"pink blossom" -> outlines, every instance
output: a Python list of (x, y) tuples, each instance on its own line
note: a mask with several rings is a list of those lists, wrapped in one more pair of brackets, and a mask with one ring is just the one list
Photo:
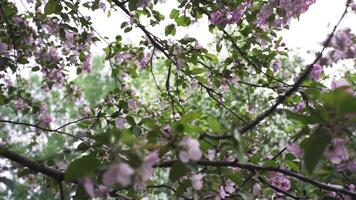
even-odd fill
[(272, 68), (274, 72), (276, 72), (280, 70), (281, 68), (282, 62), (281, 64), (280, 60), (275, 60), (272, 64)]
[(295, 143), (289, 143), (291, 144), (287, 144), (286, 147), (288, 151), (292, 153), (295, 157), (301, 159), (303, 157), (304, 153), (303, 149), (301, 149), (299, 145)]
[(154, 170), (153, 166), (159, 162), (159, 152), (157, 151), (153, 151), (151, 152), (145, 156), (141, 165), (138, 169), (137, 172), (140, 176), (140, 177), (143, 182), (148, 180), (152, 175), (154, 171)]
[(143, 161), (144, 164), (148, 166), (152, 166), (158, 163), (159, 161), (159, 152), (157, 151), (153, 151), (151, 152), (145, 156), (144, 160)]
[(220, 85), (219, 90), (220, 88), (221, 93), (226, 93), (229, 89), (229, 85), (225, 84), (221, 84), (223, 85)]
[(127, 123), (127, 120), (124, 118), (118, 118), (115, 120), (115, 124), (118, 129), (123, 129), (124, 128), (126, 123)]
[(21, 98), (16, 98), (14, 103), (14, 108), (18, 110), (22, 110), (26, 108), (28, 106), (26, 102)]
[(138, 102), (134, 99), (129, 99), (127, 103), (128, 103), (129, 110), (130, 109), (131, 109), (135, 111), (138, 109)]
[(57, 165), (57, 169), (60, 171), (65, 171), (67, 168), (68, 167), (67, 164), (66, 164), (62, 161), (60, 161)]
[(273, 173), (271, 178), (269, 178), (269, 180), (270, 184), (280, 189), (281, 190), (286, 192), (290, 190), (291, 188), (291, 182), (287, 177), (277, 173)]
[(299, 112), (301, 112), (304, 108), (305, 110), (306, 105), (304, 101), (300, 102), (296, 107), (296, 111)]
[(343, 161), (344, 161), (348, 160), (349, 156), (348, 152), (345, 145), (346, 145), (347, 142), (344, 139), (340, 138), (333, 138), (331, 142), (324, 153), (327, 158), (334, 164), (339, 164)]
[(53, 120), (53, 118), (51, 114), (45, 113), (40, 113), (38, 117), (41, 123), (42, 124), (47, 126), (51, 125), (50, 124)]
[(208, 152), (207, 156), (205, 157), (207, 157), (209, 161), (213, 161), (215, 158), (216, 150), (214, 149), (209, 149)]
[(200, 149), (200, 145), (198, 141), (198, 140), (192, 138), (188, 136), (185, 136), (179, 144), (182, 148), (179, 154), (179, 157), (182, 162), (186, 163), (190, 160), (196, 161), (201, 159), (202, 155), (202, 153)]
[(141, 191), (145, 190), (147, 186), (145, 182), (141, 181), (142, 182), (135, 182), (135, 183), (133, 187), (135, 191)]
[(265, 29), (268, 25), (268, 21), (269, 17), (273, 14), (273, 3), (272, 5), (269, 1), (267, 4), (263, 5), (258, 14), (257, 17), (256, 25), (260, 28)]
[(178, 70), (179, 69), (181, 69), (185, 66), (186, 62), (184, 59), (178, 58), (176, 62)]
[(137, 7), (142, 8), (149, 7), (151, 4), (150, 0), (139, 0), (137, 3)]
[(314, 65), (312, 70), (311, 73), (311, 79), (315, 81), (321, 80), (320, 79), (323, 72), (323, 67), (317, 64), (315, 65)]
[(261, 189), (262, 191), (261, 185), (258, 183), (257, 183), (253, 186), (252, 193), (254, 196), (259, 196), (261, 193)]
[(355, 13), (356, 11), (356, 2), (352, 2), (350, 6)]
[(8, 49), (8, 45), (2, 42), (0, 42), (0, 54), (2, 54), (6, 53), (6, 52)]
[(125, 53), (120, 53), (116, 55), (115, 60), (118, 64), (123, 63), (121, 62), (126, 62), (132, 59), (132, 55), (130, 53), (124, 52)]
[(222, 23), (224, 16), (223, 12), (219, 11), (215, 11), (217, 12), (212, 12), (210, 16), (210, 19), (209, 19), (212, 24), (217, 25), (221, 23)]
[(336, 89), (342, 87), (349, 87), (350, 85), (347, 80), (343, 79), (341, 79), (337, 81), (333, 81), (331, 87), (332, 89)]
[(190, 178), (192, 182), (192, 187), (196, 190), (201, 190), (203, 186), (203, 175), (201, 174), (194, 174), (194, 175), (190, 177)]
[(236, 184), (230, 180), (228, 180), (224, 188), (225, 191), (230, 194), (234, 193), (236, 190)]
[(97, 189), (96, 187), (94, 191), (95, 196), (100, 198), (105, 199), (109, 197), (109, 188), (107, 186), (103, 185), (98, 185)]
[(331, 87), (333, 89), (342, 88), (346, 88), (346, 91), (351, 94), (355, 93), (354, 92), (352, 88), (351, 87), (351, 86), (348, 81), (344, 79), (339, 79), (341, 80), (334, 81), (332, 82)]
[(84, 62), (83, 63), (83, 71), (88, 73), (91, 72), (91, 68), (92, 66), (91, 61), (92, 57), (90, 53), (89, 55), (87, 55)]
[(131, 184), (131, 177), (134, 173), (134, 170), (126, 163), (119, 163), (117, 164), (112, 166), (103, 174), (102, 179), (103, 184), (108, 185), (106, 186), (111, 186), (117, 183), (118, 183), (122, 186), (125, 187)]
[(220, 186), (219, 189), (218, 193), (215, 199), (216, 200), (220, 200), (224, 199), (229, 196), (228, 192), (227, 194), (223, 186)]
[(93, 182), (90, 178), (86, 177), (86, 179), (85, 177), (82, 183), (82, 185), (84, 189), (89, 196), (89, 197), (93, 197), (91, 198), (95, 197), (94, 187), (95, 187)]
[(339, 171), (343, 171), (347, 170), (352, 171), (356, 171), (356, 160), (348, 160), (350, 161), (343, 162), (339, 164), (336, 165), (336, 170)]
[(142, 57), (138, 57), (136, 61), (135, 62), (138, 67), (138, 68), (143, 69), (147, 67), (149, 63), (151, 57), (151, 53), (145, 52), (142, 55)]

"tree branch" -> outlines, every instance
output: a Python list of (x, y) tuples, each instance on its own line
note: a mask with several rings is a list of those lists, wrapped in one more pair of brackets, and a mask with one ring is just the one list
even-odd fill
[(313, 68), (313, 67), (322, 57), (323, 52), (324, 52), (333, 36), (337, 28), (343, 19), (346, 15), (348, 8), (350, 4), (350, 1), (347, 3), (344, 11), (338, 22), (334, 27), (332, 31), (326, 41), (324, 42), (322, 50), (318, 53), (316, 57), (312, 63), (308, 65), (306, 69), (300, 76), (291, 88), (284, 93), (283, 95), (278, 97), (276, 101), (271, 107), (261, 114), (254, 120), (241, 129), (240, 132), (241, 135), (247, 132), (255, 127), (262, 121), (273, 113), (280, 104), (281, 104), (290, 96), (295, 92), (296, 92), (301, 85), (305, 79), (307, 79)]
[(272, 185), (266, 181), (261, 177), (258, 177), (259, 180), (264, 184), (270, 187), (274, 190), (287, 196), (297, 200), (302, 199), (308, 199), (308, 197), (298, 197), (291, 194), (283, 190), (282, 190), (279, 188)]
[[(266, 167), (249, 163), (228, 162), (226, 161), (207, 161), (199, 160), (201, 161), (196, 161), (196, 164), (204, 166), (221, 167), (239, 167), (239, 168), (248, 170), (253, 171), (261, 171), (278, 172), (283, 174), (287, 176), (293, 177), (304, 182), (309, 183), (320, 188), (325, 190), (338, 192), (349, 195), (353, 197), (356, 197), (356, 193), (345, 189), (336, 187), (332, 185), (318, 181), (300, 174), (286, 169), (271, 167)], [(154, 167), (166, 168), (171, 167), (176, 160), (170, 160), (172, 161), (167, 161), (157, 165)]]
[(64, 177), (64, 173), (62, 172), (51, 168), (38, 162), (31, 160), (25, 157), (15, 153), (3, 147), (0, 147), (0, 156), (4, 157), (21, 165), (27, 167), (32, 171), (41, 173), (58, 181), (59, 182), (63, 181)]

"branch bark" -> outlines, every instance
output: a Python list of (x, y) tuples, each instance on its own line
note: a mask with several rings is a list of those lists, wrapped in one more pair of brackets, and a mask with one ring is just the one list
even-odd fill
[(38, 172), (43, 174), (58, 181), (59, 182), (63, 181), (64, 177), (64, 173), (55, 169), (53, 169), (36, 161), (31, 160), (26, 157), (23, 156), (13, 152), (3, 147), (0, 147), (0, 156), (4, 157), (21, 165), (27, 167), (31, 170), (35, 172)]
[[(258, 171), (277, 172), (281, 173), (287, 176), (293, 177), (299, 180), (304, 182), (309, 183), (322, 189), (330, 191), (338, 192), (355, 197), (356, 197), (356, 193), (342, 188), (336, 187), (332, 185), (322, 182), (313, 179), (292, 171), (286, 169), (271, 167), (266, 167), (249, 163), (228, 162), (226, 161), (207, 161), (199, 160), (201, 161), (196, 161), (196, 164), (204, 166), (221, 167), (239, 167), (239, 168), (248, 170), (253, 171)], [(166, 168), (167, 168), (171, 167), (176, 160), (170, 160), (172, 161), (167, 161), (160, 164), (155, 167)]]
[(314, 65), (322, 58), (322, 55), (325, 50), (329, 44), (337, 28), (343, 19), (345, 17), (350, 4), (349, 0), (345, 7), (345, 9), (337, 24), (334, 27), (332, 31), (325, 42), (324, 43), (322, 50), (318, 53), (316, 57), (312, 63), (308, 65), (306, 69), (300, 76), (291, 88), (285, 92), (282, 96), (279, 96), (274, 104), (268, 109), (258, 116), (257, 117), (256, 119), (249, 123), (241, 129), (240, 130), (240, 134), (242, 135), (255, 127), (262, 121), (271, 115), (277, 108), (280, 104), (281, 104), (290, 96), (295, 92), (296, 92), (303, 82), (303, 81), (307, 79), (312, 70)]

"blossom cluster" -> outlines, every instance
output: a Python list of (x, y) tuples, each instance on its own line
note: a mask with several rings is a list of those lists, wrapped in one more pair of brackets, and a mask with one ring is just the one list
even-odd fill
[(315, 0), (282, 0), (278, 1), (274, 0), (269, 0), (268, 3), (263, 5), (257, 16), (257, 20), (256, 23), (257, 27), (261, 27), (259, 28), (266, 29), (269, 25), (269, 21), (270, 17), (274, 14), (276, 9), (281, 11), (285, 14), (281, 15), (282, 16), (277, 15), (272, 23), (275, 28), (280, 28), (288, 24), (292, 18), (297, 17), (301, 14), (308, 10), (308, 9), (311, 5), (315, 3)]
[(321, 64), (330, 66), (337, 62), (341, 60), (348, 59), (355, 59), (356, 57), (356, 43), (353, 41), (356, 41), (356, 37), (349, 28), (345, 28), (338, 31), (337, 31), (331, 39), (329, 45), (328, 43), (329, 51), (326, 56), (322, 58), (320, 62)]

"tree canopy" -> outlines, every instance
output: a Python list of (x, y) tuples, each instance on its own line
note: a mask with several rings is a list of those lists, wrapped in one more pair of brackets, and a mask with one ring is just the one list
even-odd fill
[[(303, 58), (294, 55), (278, 32), (289, 28), (291, 20), (299, 18), (316, 0), (71, 0), (0, 0), (0, 164), (0, 195), (2, 199), (128, 199), (215, 199), (356, 199), (356, 102), (355, 91), (356, 37), (350, 28), (339, 28), (344, 16), (355, 14), (356, 3), (351, 0), (345, 1), (344, 11), (321, 44), (319, 52), (310, 52), (315, 58), (308, 64), (303, 64)], [(122, 29), (113, 40), (101, 34), (93, 25), (97, 13), (110, 17), (114, 12), (126, 17), (119, 23), (106, 25)], [(201, 24), (199, 34), (210, 34), (214, 40), (202, 45), (200, 38), (185, 34), (195, 24)], [(94, 50), (99, 43), (105, 44), (104, 55), (96, 55)], [(326, 71), (333, 68), (340, 78), (334, 79)], [(124, 39), (138, 32), (140, 37), (131, 42)], [(340, 62), (350, 70), (340, 70)], [(169, 12), (161, 12), (169, 6)]]

